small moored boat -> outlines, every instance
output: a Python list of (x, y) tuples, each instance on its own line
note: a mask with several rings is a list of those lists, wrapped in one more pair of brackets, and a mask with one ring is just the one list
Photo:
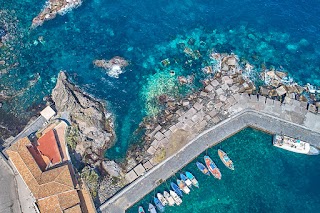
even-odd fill
[(192, 173), (191, 173), (187, 171), (186, 174), (187, 178), (192, 182), (192, 186), (193, 185), (198, 188), (199, 188), (199, 184), (197, 180)]
[(221, 160), (227, 168), (232, 169), (230, 170), (234, 170), (234, 165), (232, 161), (225, 152), (220, 149), (218, 149), (218, 154)]
[(155, 197), (154, 198), (154, 202), (157, 208), (160, 212), (164, 212), (165, 208), (161, 203), (159, 199)]
[(192, 184), (191, 180), (189, 180), (187, 176), (181, 173), (180, 176), (181, 180), (183, 180), (186, 184), (189, 188)]
[(208, 170), (202, 163), (198, 162), (196, 162), (196, 164), (199, 170), (204, 174), (210, 176), (210, 174)]
[(181, 197), (183, 196), (182, 192), (178, 186), (179, 185), (174, 184), (176, 183), (171, 182), (171, 187), (175, 192), (177, 194)]
[(148, 211), (151, 213), (157, 213), (157, 212), (153, 204), (149, 203)]
[(174, 191), (170, 190), (170, 194), (174, 200), (177, 205), (180, 205), (182, 202), (182, 200)]
[(190, 189), (189, 188), (183, 180), (181, 180), (177, 179), (177, 183), (179, 187), (184, 193), (189, 194), (190, 193)]
[(206, 165), (208, 169), (214, 177), (220, 180), (221, 178), (221, 173), (217, 166), (216, 165), (209, 156), (204, 156), (204, 158)]
[(166, 191), (164, 191), (164, 196), (165, 198), (168, 202), (169, 206), (173, 206), (175, 203), (175, 202), (172, 196)]
[(145, 213), (145, 212), (142, 206), (139, 206), (138, 211), (138, 213)]
[(163, 206), (165, 206), (169, 203), (168, 202), (161, 193), (157, 193), (157, 197)]

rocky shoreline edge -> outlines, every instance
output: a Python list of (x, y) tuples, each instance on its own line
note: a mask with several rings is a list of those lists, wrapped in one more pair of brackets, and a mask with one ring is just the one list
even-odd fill
[[(104, 151), (112, 146), (116, 138), (114, 130), (114, 119), (111, 113), (107, 111), (107, 104), (87, 94), (68, 80), (66, 72), (60, 72), (56, 86), (52, 93), (52, 99), (57, 110), (60, 115), (69, 114), (71, 125), (68, 132), (67, 141), (70, 148), (73, 161), (80, 174), (86, 181), (96, 202), (96, 206), (103, 203), (114, 195), (124, 187), (136, 179), (154, 166), (169, 157), (198, 134), (211, 126), (215, 125), (229, 116), (228, 109), (235, 103), (234, 95), (241, 93), (251, 95), (271, 98), (279, 101), (284, 104), (288, 103), (292, 100), (299, 100), (310, 112), (319, 113), (319, 101), (313, 93), (307, 87), (303, 87), (293, 82), (288, 82), (286, 73), (274, 70), (263, 70), (260, 77), (265, 83), (257, 87), (250, 77), (252, 67), (248, 65), (243, 66), (237, 56), (233, 54), (214, 55), (219, 65), (216, 72), (208, 73), (208, 77), (203, 80), (203, 87), (196, 91), (182, 98), (176, 99), (162, 94), (158, 102), (164, 106), (162, 111), (158, 116), (145, 118), (139, 128), (147, 130), (140, 143), (133, 145), (128, 151), (124, 163), (119, 164), (104, 158)], [(204, 68), (203, 72), (208, 72), (208, 68)]]

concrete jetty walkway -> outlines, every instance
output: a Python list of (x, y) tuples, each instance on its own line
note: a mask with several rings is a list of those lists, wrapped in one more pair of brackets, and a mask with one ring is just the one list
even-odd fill
[(100, 206), (99, 210), (102, 212), (115, 213), (123, 213), (128, 208), (141, 199), (159, 185), (160, 180), (165, 180), (171, 177), (177, 171), (181, 169), (200, 154), (210, 147), (215, 145), (243, 129), (247, 127), (252, 127), (274, 134), (283, 134), (306, 141), (320, 148), (320, 128), (319, 115), (308, 112), (308, 110), (300, 106), (300, 102), (281, 104), (270, 99), (251, 97), (247, 95), (239, 95), (235, 96), (237, 103), (229, 108), (230, 117), (217, 124), (199, 135), (176, 153), (150, 170), (150, 171), (133, 182), (109, 200)]

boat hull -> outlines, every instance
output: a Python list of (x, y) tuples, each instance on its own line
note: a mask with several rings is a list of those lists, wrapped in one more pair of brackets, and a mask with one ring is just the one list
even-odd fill
[(189, 194), (190, 193), (190, 189), (189, 188), (185, 183), (183, 180), (177, 180), (177, 183), (179, 187), (185, 194)]
[(179, 206), (182, 202), (182, 200), (174, 191), (170, 190), (170, 194), (174, 200), (175, 201), (175, 205), (176, 204)]
[(164, 196), (167, 201), (168, 201), (168, 205), (171, 206), (172, 206), (176, 203), (175, 202), (172, 196), (166, 191), (164, 191)]
[(145, 212), (142, 206), (139, 206), (138, 211), (138, 213), (145, 213)]
[(175, 192), (175, 193), (181, 197), (183, 196), (182, 192), (179, 187), (179, 186), (172, 182), (171, 183), (171, 187)]
[(225, 152), (219, 149), (218, 152), (218, 154), (221, 160), (227, 168), (232, 169), (230, 170), (234, 170), (234, 165), (232, 161)]
[(199, 188), (199, 184), (197, 180), (194, 176), (194, 175), (189, 172), (186, 172), (186, 177), (187, 175), (188, 179), (190, 179), (192, 183), (192, 185), (198, 188)]
[(210, 176), (210, 172), (208, 170), (202, 163), (198, 162), (196, 164), (199, 170), (204, 174)]
[(217, 166), (216, 165), (209, 156), (204, 156), (204, 158), (206, 165), (208, 169), (214, 177), (220, 180), (222, 175), (221, 174), (221, 173)]
[(157, 213), (157, 212), (153, 204), (149, 203), (148, 211), (151, 213)]
[(154, 202), (157, 208), (160, 212), (164, 212), (165, 208), (161, 203), (159, 199), (155, 197), (154, 198)]

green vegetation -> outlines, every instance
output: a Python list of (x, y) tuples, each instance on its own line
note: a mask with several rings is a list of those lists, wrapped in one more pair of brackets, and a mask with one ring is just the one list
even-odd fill
[(77, 126), (73, 125), (68, 129), (68, 131), (66, 139), (67, 144), (74, 150), (76, 147), (77, 143), (79, 139), (79, 130)]
[(87, 166), (83, 168), (80, 175), (81, 175), (81, 177), (86, 183), (93, 198), (96, 198), (97, 196), (98, 187), (99, 183), (99, 177), (98, 173), (94, 169), (89, 166)]

